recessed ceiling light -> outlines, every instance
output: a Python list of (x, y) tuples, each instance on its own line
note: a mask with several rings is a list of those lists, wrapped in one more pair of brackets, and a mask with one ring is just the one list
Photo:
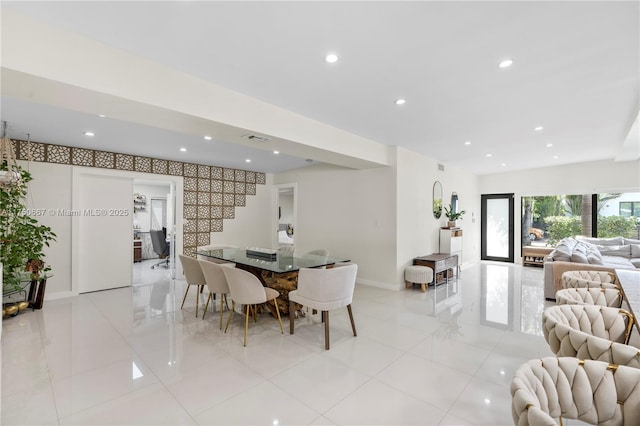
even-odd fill
[(506, 163), (501, 163), (502, 168), (503, 167), (506, 166)]
[(181, 152), (186, 152), (187, 150), (187, 149), (183, 147), (178, 150)]
[(538, 126), (534, 128), (534, 131), (541, 131), (545, 128), (541, 126)]
[(274, 149), (273, 154), (278, 155), (279, 153), (279, 151), (275, 150)]
[(95, 133), (90, 131), (86, 131), (85, 130), (84, 135), (89, 136), (94, 136), (95, 134)]
[(396, 105), (402, 105), (406, 103), (406, 100), (402, 98), (398, 99), (395, 102)]
[(552, 147), (554, 145), (551, 143), (547, 143), (546, 146), (548, 148)]
[(492, 157), (492, 154), (486, 154), (487, 159), (488, 158)]
[(338, 61), (338, 57), (337, 55), (332, 53), (333, 54), (330, 54), (326, 55), (325, 59), (327, 63), (334, 63)]
[(105, 114), (99, 114), (98, 117), (103, 118), (107, 117), (106, 116)]
[(465, 140), (464, 145), (468, 146), (471, 145), (471, 141), (466, 141)]
[(499, 63), (499, 67), (501, 68), (505, 68), (509, 67), (513, 64), (513, 60), (511, 59), (505, 59)]
[(206, 140), (212, 140), (212, 137), (208, 135), (205, 135), (204, 138)]
[(248, 158), (246, 159), (245, 160), (246, 163), (250, 163), (251, 161), (252, 160)]
[(556, 155), (552, 157), (554, 158), (552, 159), (557, 159), (560, 157)]

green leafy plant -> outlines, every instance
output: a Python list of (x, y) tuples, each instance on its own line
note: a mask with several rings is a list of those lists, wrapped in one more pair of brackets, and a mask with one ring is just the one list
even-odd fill
[[(3, 265), (3, 290), (7, 292), (20, 289), (19, 283), (27, 278), (32, 279), (38, 278), (43, 273), (45, 274), (51, 270), (50, 266), (45, 264), (44, 246), (49, 246), (51, 241), (55, 241), (56, 235), (50, 227), (39, 224), (38, 220), (28, 215), (29, 211), (26, 205), (27, 195), (27, 183), (32, 180), (31, 174), (19, 166), (12, 166), (11, 170), (19, 173), (21, 178), (16, 184), (0, 187), (0, 261)], [(0, 166), (0, 170), (9, 170), (6, 161)]]
[(462, 220), (462, 216), (467, 212), (463, 210), (457, 212), (453, 211), (453, 208), (451, 204), (449, 204), (448, 207), (444, 206), (445, 215), (448, 219), (450, 221)]

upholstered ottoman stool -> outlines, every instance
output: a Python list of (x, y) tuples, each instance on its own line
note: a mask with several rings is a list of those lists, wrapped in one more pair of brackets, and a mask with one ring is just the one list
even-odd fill
[(412, 265), (407, 267), (404, 272), (404, 276), (406, 288), (408, 288), (414, 284), (420, 284), (422, 292), (425, 292), (428, 284), (433, 281), (433, 270), (429, 267), (416, 265)]

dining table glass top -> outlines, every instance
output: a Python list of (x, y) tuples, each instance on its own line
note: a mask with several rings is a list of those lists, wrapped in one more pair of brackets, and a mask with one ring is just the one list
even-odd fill
[(299, 256), (288, 252), (276, 251), (275, 260), (258, 258), (247, 254), (247, 248), (221, 248), (210, 250), (198, 250), (197, 254), (204, 257), (209, 257), (234, 263), (249, 266), (276, 273), (284, 273), (297, 271), (301, 268), (310, 268), (326, 266), (342, 262), (348, 262), (350, 259), (310, 254), (306, 254)]

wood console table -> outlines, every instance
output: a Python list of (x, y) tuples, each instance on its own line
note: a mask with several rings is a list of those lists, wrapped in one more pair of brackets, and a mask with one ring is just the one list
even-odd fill
[[(425, 266), (430, 267), (433, 271), (433, 280), (432, 284), (436, 285), (447, 282), (452, 277), (457, 274), (458, 266), (458, 256), (454, 254), (449, 254), (435, 253), (430, 255), (414, 258), (413, 263), (415, 265)], [(454, 270), (456, 271), (454, 275)]]

